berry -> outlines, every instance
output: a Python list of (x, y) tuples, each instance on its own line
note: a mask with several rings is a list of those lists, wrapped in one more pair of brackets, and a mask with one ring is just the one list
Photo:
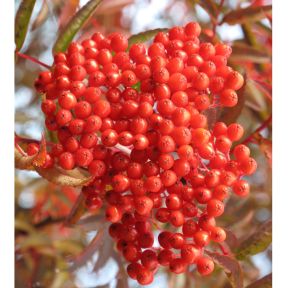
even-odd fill
[(212, 273), (214, 269), (214, 262), (209, 258), (202, 256), (204, 257), (199, 257), (197, 261), (197, 269), (200, 274), (204, 276), (208, 275)]
[[(72, 42), (66, 51), (55, 54), (52, 70), (41, 72), (35, 82), (37, 92), (44, 94), (41, 109), (44, 114), (46, 129), (55, 131), (56, 143), (48, 143), (45, 163), (40, 167), (44, 170), (56, 165), (65, 170), (80, 168), (91, 175), (91, 182), (82, 188), (86, 207), (92, 211), (105, 207), (106, 220), (110, 222), (109, 235), (115, 240), (117, 249), (128, 263), (127, 274), (141, 285), (150, 285), (159, 266), (168, 266), (172, 273), (184, 273), (190, 264), (195, 264), (200, 275), (208, 275), (214, 270), (214, 262), (203, 254), (210, 241), (223, 242), (226, 237), (225, 230), (217, 225), (216, 219), (222, 215), (231, 191), (242, 198), (249, 194), (249, 184), (242, 178), (255, 172), (257, 165), (246, 145), (233, 145), (244, 135), (244, 129), (240, 124), (219, 122), (211, 124), (207, 116), (210, 109), (236, 106), (238, 101), (237, 91), (244, 85), (244, 77), (226, 64), (232, 51), (231, 46), (221, 43), (200, 42), (201, 26), (195, 22), (191, 22), (182, 27), (172, 27), (166, 32), (159, 32), (147, 47), (143, 44), (133, 44), (129, 48), (127, 37), (117, 31), (106, 36), (98, 32), (78, 43)], [(154, 247), (154, 228), (158, 222), (165, 223), (158, 237), (159, 249)], [(27, 146), (27, 154), (33, 158), (40, 150), (39, 144), (30, 142)], [(206, 28), (205, 35), (209, 34)]]

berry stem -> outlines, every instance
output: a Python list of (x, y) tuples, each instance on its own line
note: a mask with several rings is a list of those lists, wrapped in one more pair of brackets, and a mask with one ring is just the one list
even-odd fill
[(31, 56), (25, 54), (19, 53), (21, 52), (16, 51), (16, 54), (20, 57), (31, 61), (44, 67), (48, 69), (52, 69), (50, 68), (52, 67), (46, 64)]
[(220, 248), (224, 256), (225, 255), (229, 255), (229, 252), (223, 245), (219, 244), (219, 248)]
[(263, 122), (255, 131), (242, 142), (242, 144), (246, 144), (253, 141), (255, 135), (267, 127), (268, 127), (272, 120), (272, 113), (268, 118), (268, 119)]

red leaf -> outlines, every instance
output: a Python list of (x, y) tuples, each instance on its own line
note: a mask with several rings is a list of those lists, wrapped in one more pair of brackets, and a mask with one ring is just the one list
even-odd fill
[(239, 263), (236, 259), (229, 256), (222, 255), (218, 253), (207, 251), (206, 250), (206, 254), (208, 254), (213, 260), (216, 263), (223, 268), (228, 277), (231, 284), (233, 288), (243, 288), (243, 273), (241, 267)]
[(272, 12), (272, 5), (268, 5), (266, 6), (255, 7), (249, 6), (249, 7), (236, 10), (232, 11), (225, 15), (221, 23), (227, 23), (232, 25), (235, 24), (244, 24), (248, 22), (255, 22), (267, 17), (268, 14), (269, 16)]
[(15, 140), (15, 167), (19, 169), (30, 170), (34, 170), (36, 166), (37, 167), (40, 167), (45, 164), (47, 151), (46, 150), (46, 141), (43, 135), (40, 142), (40, 148), (38, 153), (34, 155), (30, 156), (28, 156), (24, 151), (23, 155), (23, 151), (18, 145), (21, 140), (18, 139), (22, 139), (16, 135)]
[(231, 123), (235, 122), (241, 113), (244, 106), (244, 105), (246, 98), (245, 92), (246, 88), (246, 77), (244, 74), (244, 79), (245, 81), (243, 86), (238, 92), (238, 101), (237, 105), (231, 108), (230, 107), (224, 108), (221, 111), (219, 119), (216, 121), (221, 121), (227, 124), (231, 124)]
[(269, 274), (262, 278), (252, 283), (245, 288), (271, 288), (272, 286), (272, 273)]

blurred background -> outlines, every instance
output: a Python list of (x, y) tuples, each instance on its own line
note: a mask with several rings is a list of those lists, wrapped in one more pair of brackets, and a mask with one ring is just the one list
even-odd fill
[[(69, 187), (60, 187), (49, 183), (34, 172), (16, 171), (15, 182), (15, 288), (36, 287), (68, 288), (113, 287), (121, 288), (140, 287), (136, 282), (128, 280), (124, 271), (125, 265), (114, 250), (112, 241), (108, 235), (104, 235), (105, 241), (100, 242), (96, 232), (103, 224), (100, 211), (95, 214), (86, 213), (84, 218), (71, 227), (63, 224), (66, 218), (71, 216), (71, 209), (77, 202), (79, 190)], [(229, 64), (246, 75), (246, 84), (242, 92), (241, 100), (238, 106), (221, 117), (227, 122), (239, 121), (245, 128), (246, 132), (244, 138), (250, 135), (267, 119), (271, 116), (272, 98), (272, 73), (271, 68), (272, 32), (272, 16), (262, 17), (246, 23), (224, 23), (216, 26), (217, 21), (233, 10), (250, 6), (255, 7), (271, 4), (271, 1), (263, 1), (227, 0), (223, 1), (179, 0), (105, 0), (97, 9), (90, 21), (83, 28), (76, 38), (82, 39), (98, 31), (105, 33), (120, 31), (129, 35), (156, 28), (167, 28), (177, 25), (183, 25), (190, 21), (199, 21), (203, 29), (203, 39), (211, 41), (223, 41), (232, 45), (234, 51)], [(258, 163), (258, 170), (249, 180), (252, 193), (247, 199), (241, 200), (232, 198), (228, 204), (225, 215), (220, 218), (220, 225), (226, 227), (240, 241), (256, 231), (260, 225), (271, 218), (271, 146), (271, 128), (268, 124), (260, 133), (254, 133), (249, 146)], [(32, 56), (49, 65), (52, 64), (52, 48), (58, 33), (69, 21), (73, 14), (87, 2), (83, 0), (37, 0), (34, 8), (28, 33), (21, 53)], [(16, 133), (21, 136), (39, 140), (44, 129), (44, 120), (40, 108), (41, 100), (33, 88), (34, 80), (43, 68), (35, 63), (18, 57), (15, 62), (15, 94), (16, 102), (15, 125)], [(203, 278), (192, 272), (178, 276), (172, 275), (163, 269), (159, 271), (153, 284), (147, 287), (212, 288), (231, 287), (222, 269), (217, 269), (211, 276)], [(271, 269), (272, 250), (270, 246), (266, 250), (241, 262), (244, 274), (244, 281), (246, 285), (270, 273)], [(15, 13), (18, 8), (20, 1), (15, 1)]]

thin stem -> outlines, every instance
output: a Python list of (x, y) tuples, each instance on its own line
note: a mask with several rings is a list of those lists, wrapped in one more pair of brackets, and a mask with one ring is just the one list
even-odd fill
[(220, 12), (224, 4), (224, 1), (226, 0), (221, 0), (220, 4), (217, 10), (216, 21), (213, 23), (213, 27), (212, 32), (213, 30), (213, 35), (214, 37), (216, 33), (216, 29), (219, 24), (219, 20), (218, 20)]
[(221, 250), (224, 256), (225, 255), (229, 255), (229, 251), (223, 246), (224, 245), (218, 244), (220, 249), (221, 249)]
[(21, 52), (16, 51), (16, 54), (20, 57), (25, 59), (30, 60), (30, 61), (40, 65), (48, 69), (52, 69), (50, 68), (52, 67), (46, 64), (31, 56), (25, 54), (19, 53)]
[(272, 114), (271, 114), (268, 119), (263, 122), (255, 131), (242, 142), (242, 144), (246, 144), (252, 141), (253, 141), (254, 136), (261, 131), (267, 127), (268, 127), (272, 120)]

